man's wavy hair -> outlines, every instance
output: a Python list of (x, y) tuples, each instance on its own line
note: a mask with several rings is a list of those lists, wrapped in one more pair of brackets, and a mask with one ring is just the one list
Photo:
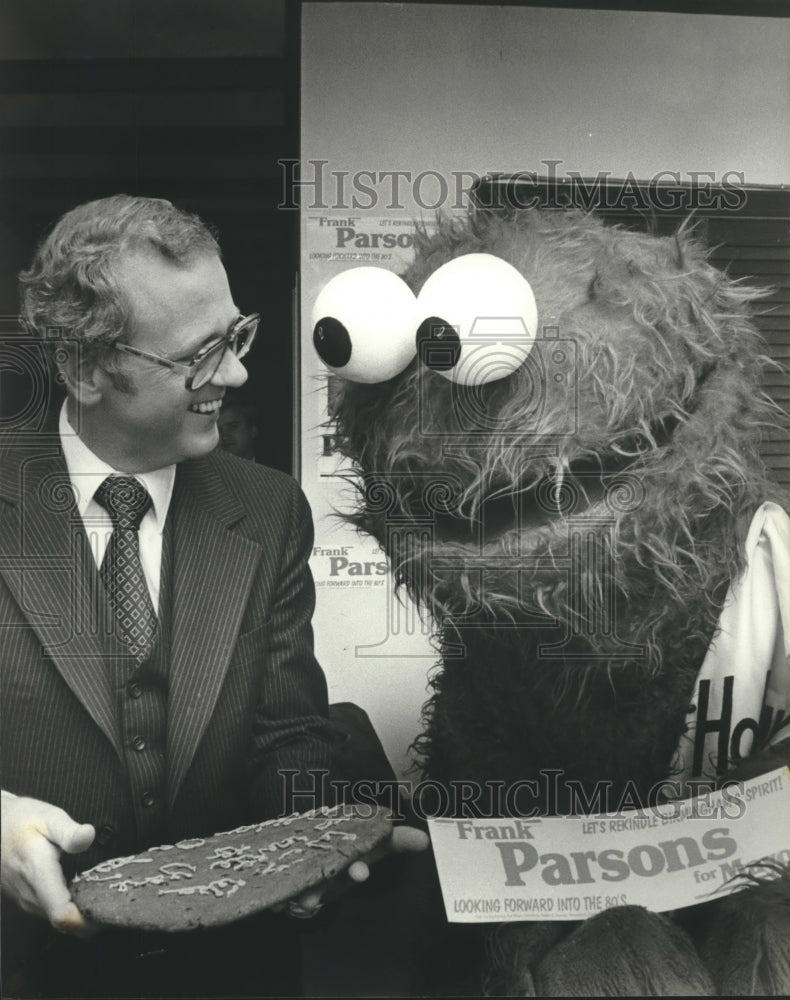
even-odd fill
[(27, 331), (48, 344), (58, 367), (75, 365), (77, 353), (81, 363), (99, 364), (109, 373), (118, 389), (130, 391), (130, 383), (119, 370), (119, 355), (109, 347), (129, 332), (130, 307), (117, 281), (118, 264), (130, 252), (157, 253), (166, 261), (182, 265), (204, 255), (222, 255), (214, 233), (199, 217), (180, 209), (163, 199), (117, 195), (77, 206), (62, 217), (38, 247), (29, 269), (20, 273), (21, 322)]

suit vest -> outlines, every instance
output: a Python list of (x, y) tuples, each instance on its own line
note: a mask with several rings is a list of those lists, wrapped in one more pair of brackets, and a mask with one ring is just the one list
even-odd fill
[[(147, 658), (140, 663), (122, 652), (123, 643), (117, 635), (113, 614), (105, 595), (105, 614), (108, 622), (105, 645), (107, 666), (115, 694), (116, 721), (124, 752), (124, 761), (136, 826), (136, 850), (164, 842), (166, 837), (167, 727), (170, 646), (171, 642), (173, 542), (172, 518), (168, 516), (163, 534), (157, 631), (155, 641)], [(97, 570), (93, 584), (104, 590)]]

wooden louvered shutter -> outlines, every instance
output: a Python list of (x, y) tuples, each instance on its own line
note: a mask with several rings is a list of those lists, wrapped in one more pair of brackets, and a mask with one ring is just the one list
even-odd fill
[(768, 432), (761, 448), (764, 459), (777, 481), (790, 488), (790, 350), (790, 192), (783, 190), (750, 189), (747, 193), (746, 204), (737, 212), (721, 212), (708, 219), (708, 242), (713, 247), (712, 262), (726, 270), (731, 277), (771, 289), (770, 297), (761, 303), (756, 321), (766, 341), (768, 354), (780, 367), (765, 371), (764, 382), (766, 390), (782, 410), (779, 427)]

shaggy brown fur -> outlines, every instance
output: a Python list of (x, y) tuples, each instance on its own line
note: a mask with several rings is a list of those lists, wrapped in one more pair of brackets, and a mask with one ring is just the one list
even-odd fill
[[(336, 414), (339, 445), (360, 473), (359, 502), (350, 520), (382, 542), (397, 580), (436, 621), (442, 660), (425, 713), (426, 731), (417, 741), (426, 773), (436, 779), (513, 782), (555, 768), (564, 776), (558, 794), (527, 803), (546, 813), (572, 810), (571, 788), (589, 791), (608, 781), (607, 808), (655, 801), (655, 785), (670, 774), (696, 676), (712, 637), (728, 587), (743, 569), (743, 540), (757, 506), (777, 496), (758, 455), (760, 435), (773, 416), (760, 387), (763, 349), (749, 312), (759, 293), (729, 280), (712, 266), (688, 229), (666, 239), (631, 232), (578, 213), (523, 211), (511, 215), (481, 214), (460, 222), (442, 221), (436, 234), (420, 233), (415, 260), (403, 277), (416, 293), (441, 264), (465, 253), (491, 253), (513, 264), (533, 285), (542, 333), (526, 362), (508, 377), (476, 388), (451, 383), (416, 360), (402, 375), (379, 385), (344, 384)], [(663, 943), (645, 951), (641, 981), (613, 978), (608, 993), (675, 995), (679, 980), (658, 967), (681, 959), (697, 992), (708, 992), (712, 981), (684, 932), (656, 918), (627, 919), (614, 912), (587, 922), (547, 966), (555, 935), (534, 924), (510, 927), (491, 938), (488, 989), (509, 995), (529, 995), (536, 982), (546, 995), (591, 995), (582, 977), (586, 960), (613, 933), (636, 954), (647, 921)], [(754, 918), (763, 930), (778, 907), (790, 912), (785, 882), (783, 901)], [(775, 962), (775, 975), (786, 987), (789, 946)], [(702, 947), (713, 971), (719, 945)], [(710, 941), (725, 941), (726, 932), (714, 929)]]

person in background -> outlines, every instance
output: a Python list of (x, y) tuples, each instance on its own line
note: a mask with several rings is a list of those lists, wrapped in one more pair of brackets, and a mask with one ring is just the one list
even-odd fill
[(258, 425), (257, 408), (252, 401), (232, 391), (228, 391), (222, 402), (218, 418), (218, 426), (221, 449), (238, 457), (256, 461), (256, 440), (258, 436)]

